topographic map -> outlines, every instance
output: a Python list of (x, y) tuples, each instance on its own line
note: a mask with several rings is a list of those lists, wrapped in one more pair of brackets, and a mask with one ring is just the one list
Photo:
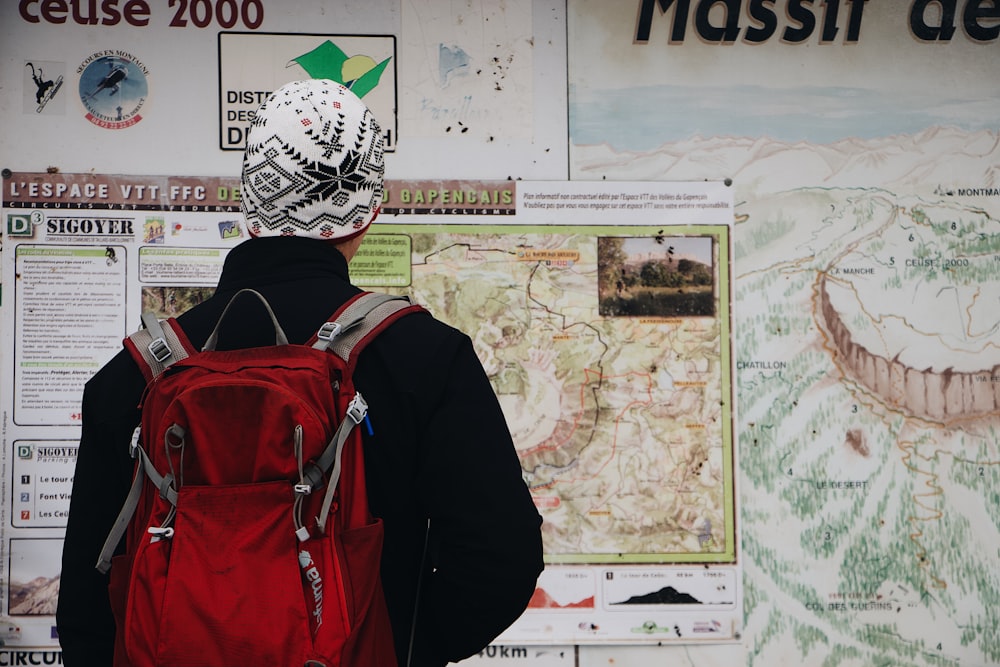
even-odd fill
[(737, 207), (737, 344), (743, 513), (748, 631), (757, 638), (748, 658), (751, 665), (824, 656), (823, 665), (984, 665), (1000, 663), (1000, 571), (997, 567), (1000, 472), (997, 413), (1000, 408), (1000, 282), (1000, 227), (986, 211), (946, 192), (920, 198), (879, 189), (801, 188)]
[[(731, 431), (728, 258), (728, 228), (723, 226), (687, 228), (664, 240), (662, 228), (608, 227), (471, 227), (406, 225), (405, 232), (412, 241), (412, 296), (437, 316), (469, 334), (497, 392), (521, 458), (525, 479), (543, 516), (546, 558), (550, 563), (677, 562), (731, 562), (734, 558), (733, 456)], [(714, 316), (690, 316), (666, 313), (643, 316), (604, 316), (599, 311), (599, 240), (606, 237), (646, 239), (653, 252), (681, 251), (690, 240), (680, 234), (705, 241), (707, 265), (716, 267)], [(388, 235), (394, 231), (390, 225), (379, 225)], [(365, 242), (378, 247), (378, 236)]]

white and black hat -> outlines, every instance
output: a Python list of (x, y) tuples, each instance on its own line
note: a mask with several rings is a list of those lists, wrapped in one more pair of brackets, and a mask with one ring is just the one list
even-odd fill
[(356, 95), (342, 85), (330, 80), (314, 79), (288, 83), (273, 92), (257, 111), (248, 131), (242, 174), (242, 211), (252, 236), (302, 236), (325, 240), (349, 238), (363, 232), (376, 216), (383, 198), (384, 154), (381, 130), (370, 110)]

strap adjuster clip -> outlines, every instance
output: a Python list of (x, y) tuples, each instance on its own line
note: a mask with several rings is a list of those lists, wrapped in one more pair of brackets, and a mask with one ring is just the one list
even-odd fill
[(342, 332), (342, 328), (339, 323), (330, 321), (332, 322), (327, 322), (322, 325), (317, 333), (317, 338), (326, 341), (331, 341), (335, 338)]
[(348, 405), (347, 414), (356, 425), (361, 423), (366, 417), (368, 405), (359, 392), (358, 392)]
[(134, 429), (131, 439), (129, 449), (130, 458), (135, 459), (137, 456), (137, 452), (140, 448), (141, 424)]
[(154, 359), (161, 364), (165, 362), (172, 354), (170, 349), (165, 340), (161, 336), (151, 341), (147, 347)]

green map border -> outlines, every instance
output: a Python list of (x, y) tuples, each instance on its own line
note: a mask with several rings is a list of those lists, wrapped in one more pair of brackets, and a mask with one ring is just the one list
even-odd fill
[(723, 420), (722, 430), (724, 466), (723, 476), (725, 512), (725, 548), (720, 552), (626, 554), (618, 553), (545, 555), (545, 562), (555, 564), (652, 564), (735, 563), (737, 559), (736, 457), (734, 419), (735, 404), (732, 325), (732, 227), (725, 224), (598, 225), (588, 224), (570, 225), (391, 223), (378, 220), (370, 228), (366, 240), (381, 234), (486, 235), (562, 234), (584, 236), (650, 237), (661, 236), (713, 236), (718, 254), (718, 263), (716, 267), (720, 320), (720, 340), (729, 342), (719, 350), (721, 369), (721, 395), (727, 398), (722, 408)]

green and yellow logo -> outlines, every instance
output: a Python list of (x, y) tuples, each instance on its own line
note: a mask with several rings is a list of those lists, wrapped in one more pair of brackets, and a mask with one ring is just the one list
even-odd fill
[(293, 59), (311, 78), (333, 80), (344, 85), (361, 99), (377, 86), (383, 73), (390, 62), (391, 57), (378, 63), (369, 55), (359, 55), (349, 56), (339, 47), (328, 40), (310, 52)]

